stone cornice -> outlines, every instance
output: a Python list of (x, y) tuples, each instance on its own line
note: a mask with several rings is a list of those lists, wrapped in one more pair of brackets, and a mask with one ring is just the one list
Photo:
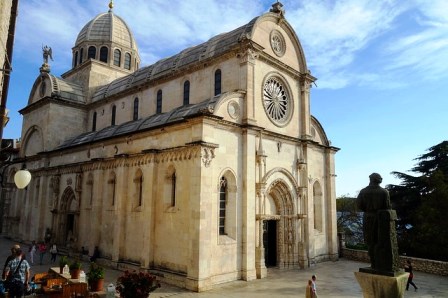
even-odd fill
[(98, 170), (108, 170), (123, 167), (133, 167), (146, 165), (152, 163), (180, 162), (195, 159), (201, 159), (205, 167), (208, 167), (215, 156), (215, 149), (220, 147), (216, 144), (199, 141), (197, 142), (189, 143), (184, 146), (177, 147), (160, 150), (147, 149), (141, 153), (130, 155), (117, 155), (113, 157), (101, 159), (101, 158), (89, 160), (81, 163), (64, 165), (48, 168), (44, 168), (33, 170), (33, 175), (40, 176), (55, 176), (59, 175), (79, 173)]
[(85, 104), (66, 100), (60, 98), (56, 96), (47, 96), (31, 104), (20, 110), (19, 111), (20, 114), (24, 115), (29, 113), (35, 110), (40, 108), (45, 105), (50, 104), (52, 103), (66, 106), (70, 106), (75, 108), (87, 110), (87, 108)]

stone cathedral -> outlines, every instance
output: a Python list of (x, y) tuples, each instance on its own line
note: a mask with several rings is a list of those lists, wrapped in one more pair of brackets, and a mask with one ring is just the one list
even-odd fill
[[(81, 29), (72, 47), (72, 67), (60, 76), (50, 73), (51, 48), (44, 47), (44, 62), (37, 75), (26, 106), (20, 112), (23, 116), (20, 157), (7, 171), (8, 182), (6, 190), (7, 214), (3, 230), (10, 236), (23, 241), (42, 240), (47, 232), (51, 233), (51, 242), (77, 250), (83, 246), (91, 252), (98, 245), (103, 260), (116, 267), (131, 266), (156, 273), (164, 281), (196, 291), (203, 291), (223, 282), (261, 278), (268, 274), (267, 268), (307, 268), (315, 263), (338, 258), (334, 158), (338, 148), (332, 146), (318, 120), (310, 114), (310, 88), (316, 78), (311, 75), (298, 37), (286, 19), (283, 5), (277, 1), (268, 12), (229, 32), (221, 34), (148, 66), (141, 66), (137, 44), (128, 25), (110, 9), (96, 16)], [(31, 184), (23, 190), (11, 186), (14, 173), (25, 165), (32, 175)]]

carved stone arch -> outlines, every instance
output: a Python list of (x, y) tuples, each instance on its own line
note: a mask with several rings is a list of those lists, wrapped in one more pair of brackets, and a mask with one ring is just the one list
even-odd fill
[(278, 174), (284, 175), (287, 181), (291, 183), (293, 187), (295, 192), (297, 193), (299, 189), (299, 186), (296, 180), (292, 174), (284, 168), (277, 167), (270, 170), (270, 171), (266, 173), (264, 177), (262, 178), (261, 183), (263, 183), (267, 185), (268, 181), (270, 180), (273, 175)]
[[(219, 179), (220, 181), (221, 177), (225, 177), (227, 181), (229, 191), (235, 192), (236, 194), (237, 189), (237, 185), (236, 176), (235, 172), (230, 168), (224, 168), (219, 175)], [(220, 183), (218, 180), (217, 189), (218, 191), (220, 187)]]
[(45, 150), (45, 146), (44, 142), (42, 129), (38, 126), (34, 125), (28, 129), (24, 135), (20, 152), (20, 156), (31, 156), (36, 155), (36, 154)]
[(217, 223), (219, 239), (218, 237), (218, 243), (225, 243), (228, 238), (235, 240), (237, 239), (238, 229), (241, 228), (238, 224), (238, 218), (241, 217), (241, 203), (237, 195), (237, 182), (235, 173), (231, 168), (226, 168), (221, 171), (218, 177), (216, 203), (216, 211), (218, 220)]
[[(298, 250), (298, 244), (300, 225), (297, 219), (298, 187), (296, 182), (292, 174), (282, 168), (275, 168), (268, 172), (262, 180), (266, 185), (266, 212), (264, 226), (266, 231), (263, 235), (263, 239), (265, 250), (267, 248), (265, 259), (267, 265), (274, 265), (272, 262), (272, 254), (269, 253), (269, 249), (276, 251), (275, 265), (282, 268), (294, 267), (298, 262), (297, 258)], [(274, 234), (269, 230), (274, 227)], [(277, 223), (272, 223), (273, 219)], [(275, 205), (275, 210), (272, 209)], [(271, 243), (275, 241), (274, 245)]]
[(63, 246), (74, 246), (77, 241), (78, 237), (79, 225), (79, 201), (76, 196), (75, 192), (71, 186), (67, 186), (63, 192), (61, 198), (58, 213), (58, 219), (56, 225), (57, 226), (52, 228), (56, 231), (56, 242)]

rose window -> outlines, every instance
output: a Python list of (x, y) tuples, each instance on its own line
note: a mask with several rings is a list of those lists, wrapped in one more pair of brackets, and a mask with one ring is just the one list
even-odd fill
[(266, 112), (269, 117), (275, 124), (280, 125), (285, 124), (289, 120), (290, 110), (290, 99), (287, 91), (282, 83), (278, 79), (271, 77), (265, 82), (263, 90), (263, 95), (264, 107)]

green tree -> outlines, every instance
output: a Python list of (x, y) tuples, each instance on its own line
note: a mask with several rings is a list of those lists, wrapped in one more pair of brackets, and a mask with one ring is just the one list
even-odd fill
[(337, 228), (338, 232), (343, 232), (346, 238), (346, 242), (348, 246), (352, 246), (363, 242), (362, 221), (362, 217), (357, 210), (356, 203), (356, 198), (350, 197), (346, 195), (340, 197), (336, 200), (337, 216)]
[(418, 161), (416, 166), (410, 170), (418, 175), (414, 176), (398, 172), (392, 172), (393, 175), (402, 180), (401, 185), (387, 185), (394, 208), (397, 210), (398, 220), (397, 230), (399, 247), (400, 251), (418, 257), (448, 261), (448, 218), (447, 214), (448, 208), (448, 141), (444, 141), (428, 149), (428, 153), (422, 155), (416, 159)]

